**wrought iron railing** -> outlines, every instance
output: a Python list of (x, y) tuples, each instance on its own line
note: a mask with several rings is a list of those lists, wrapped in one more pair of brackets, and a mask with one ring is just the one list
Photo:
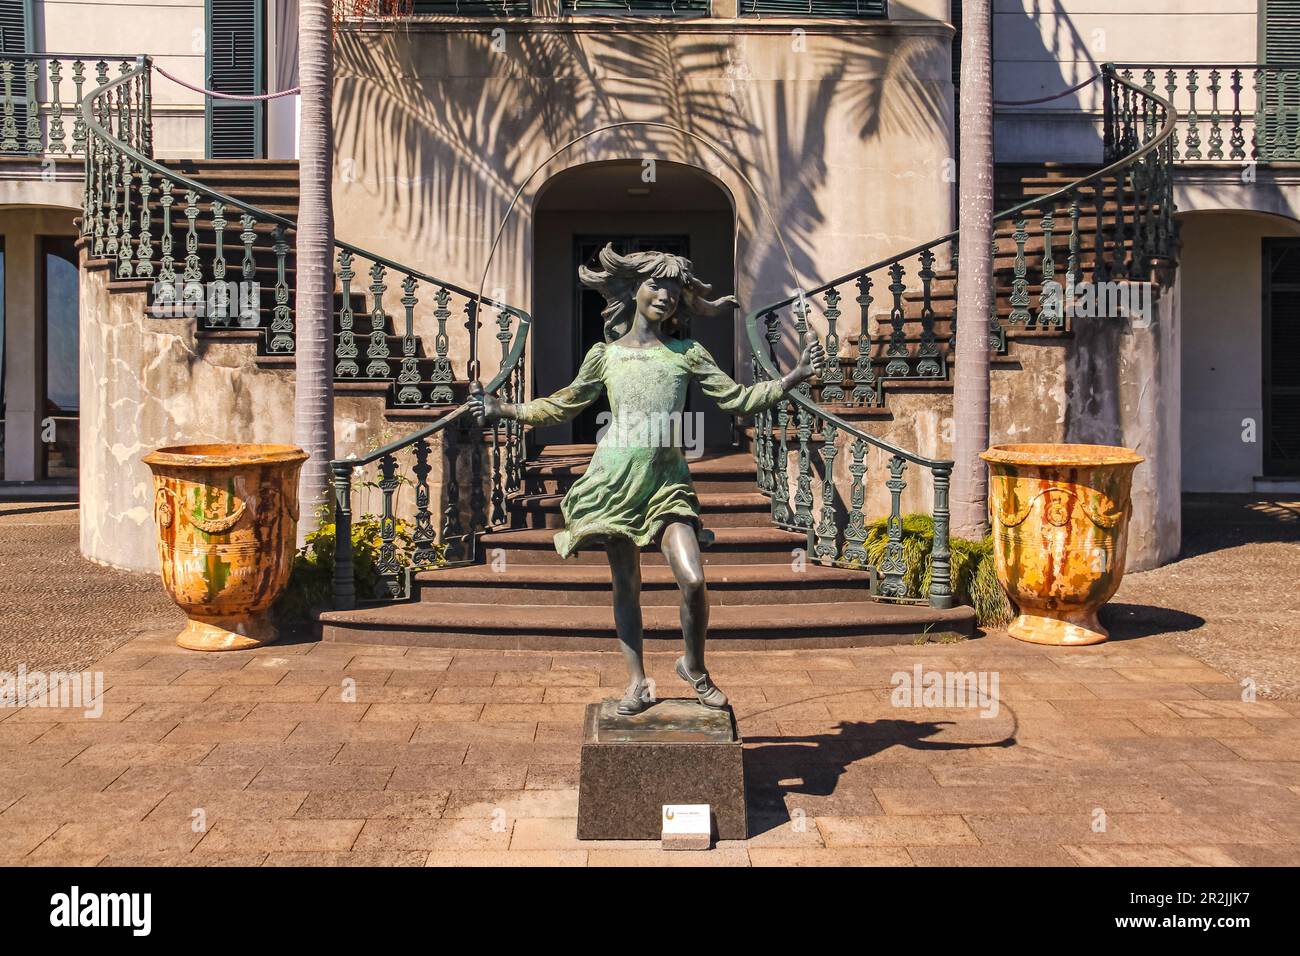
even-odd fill
[[(770, 411), (756, 416), (754, 450), (760, 491), (771, 499), (771, 518), (776, 526), (808, 534), (810, 555), (822, 563), (868, 570), (868, 450), (881, 452), (888, 475), (887, 545), (878, 572), (877, 596), (892, 600), (927, 600), (934, 607), (952, 606), (947, 495), (953, 462), (925, 457), (875, 437), (846, 417), (882, 404), (884, 390), (890, 383), (946, 380), (954, 347), (958, 232), (953, 232), (748, 314), (746, 324), (758, 377), (779, 377), (779, 347), (791, 326), (801, 348), (809, 333), (808, 310), (820, 307), (827, 323), (827, 364), (816, 393), (806, 382)], [(995, 291), (1001, 286), (990, 314), (989, 347), (999, 351), (1015, 330), (1066, 331), (1070, 326), (1072, 294), (1081, 283), (1150, 279), (1152, 266), (1171, 257), (1176, 241), (1171, 173), (1175, 119), (1166, 100), (1105, 67), (1107, 166), (1090, 175), (994, 215)], [(928, 596), (906, 592), (902, 514), (909, 464), (929, 471), (933, 490), (932, 574)], [(859, 319), (853, 354), (843, 355), (839, 324), (848, 302), (857, 302)], [(871, 307), (883, 290), (889, 313), (879, 321), (888, 331), (874, 335)], [(835, 482), (835, 462), (847, 451), (847, 496)], [(820, 474), (815, 474), (814, 457), (821, 458)]]
[[(106, 84), (111, 63), (127, 70), (137, 58), (106, 55), (42, 53), (27, 54), (3, 53), (0, 57), (0, 156), (79, 156), (86, 152), (87, 130), (79, 107), (86, 85)], [(146, 84), (141, 108), (147, 118), (152, 107)]]
[(1182, 163), (1264, 163), (1300, 161), (1300, 66), (1268, 64), (1182, 64), (1121, 64), (1114, 68), (1118, 75), (1169, 101), (1178, 112), (1178, 128), (1172, 139), (1173, 160)]
[[(466, 328), (476, 328), (480, 307), (491, 311), (503, 352), (500, 370), (487, 386), (510, 400), (524, 393), (523, 355), (531, 319), (526, 312), (342, 241), (335, 241), (337, 292), (334, 371), (336, 382), (367, 381), (383, 386), (390, 407), (442, 410), (438, 420), (365, 457), (334, 460), (337, 606), (352, 607), (351, 476), (355, 470), (377, 462), (384, 509), (379, 519), (381, 546), (376, 568), (383, 597), (400, 597), (405, 585), (401, 571), (443, 563), (437, 555), (472, 555), (474, 535), (484, 527), (504, 521), (504, 496), (520, 489), (523, 466), (523, 433), (517, 422), (501, 423), (483, 443), (482, 432), (468, 427), (449, 353), (447, 325), (455, 306), (464, 312)], [(293, 355), (295, 325), (289, 272), (295, 221), (218, 190), (153, 160), (150, 115), (150, 60), (142, 57), (123, 63), (113, 79), (101, 63), (98, 86), (84, 96), (79, 112), (86, 130), (86, 171), (82, 233), (90, 258), (109, 261), (113, 280), (150, 280), (149, 308), (156, 313), (181, 308), (212, 330), (260, 330), (262, 350), (269, 355)], [(397, 490), (404, 482), (415, 484), (413, 552), (399, 559), (396, 546)], [(431, 288), (434, 354), (425, 356), (414, 322), (420, 287)], [(441, 443), (443, 500), (433, 502), (430, 481), (434, 435)], [(351, 286), (358, 274), (369, 275), (369, 302)], [(465, 467), (471, 484), (467, 502), (461, 502), (459, 470)], [(394, 307), (404, 315), (399, 335), (389, 323)], [(230, 233), (238, 235), (234, 262), (226, 259)], [(233, 275), (254, 288), (251, 295), (230, 280)], [(398, 454), (410, 455), (408, 480)], [(177, 246), (177, 226), (183, 233), (183, 258)]]

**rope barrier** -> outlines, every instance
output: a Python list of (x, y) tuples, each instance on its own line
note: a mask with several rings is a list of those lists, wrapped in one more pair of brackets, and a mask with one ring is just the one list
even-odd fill
[(229, 100), (246, 101), (262, 101), (300, 94), (300, 88), (296, 87), (291, 89), (269, 94), (251, 95), (240, 95), (215, 91), (191, 84), (171, 74), (156, 64), (152, 67), (162, 76), (186, 88), (212, 98)]

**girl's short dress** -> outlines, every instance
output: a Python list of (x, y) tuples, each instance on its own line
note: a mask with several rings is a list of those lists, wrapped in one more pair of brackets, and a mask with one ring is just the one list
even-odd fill
[(598, 342), (587, 354), (573, 383), (552, 395), (519, 405), (517, 417), (524, 425), (547, 426), (569, 421), (606, 391), (613, 414), (603, 429), (589, 467), (567, 492), (561, 506), (565, 527), (555, 535), (556, 552), (567, 558), (585, 544), (602, 543), (612, 537), (629, 539), (641, 548), (654, 541), (671, 521), (691, 521), (703, 547), (714, 537), (700, 524), (699, 503), (680, 442), (680, 419), (692, 378), (723, 411), (749, 415), (773, 407), (784, 394), (780, 382), (770, 380), (743, 387), (721, 370), (707, 350), (695, 340), (684, 339), (642, 349)]

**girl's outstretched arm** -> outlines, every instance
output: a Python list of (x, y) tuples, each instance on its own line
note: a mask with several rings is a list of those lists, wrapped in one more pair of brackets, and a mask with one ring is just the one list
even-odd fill
[(692, 365), (693, 375), (699, 382), (704, 393), (715, 400), (721, 410), (742, 415), (763, 411), (775, 405), (783, 395), (814, 374), (824, 360), (824, 349), (814, 338), (805, 348), (798, 364), (779, 380), (758, 382), (750, 386), (740, 385), (719, 368), (710, 353), (696, 341), (688, 352)]
[(549, 396), (538, 398), (523, 404), (500, 402), (494, 396), (472, 391), (470, 397), (474, 415), (481, 423), (503, 419), (512, 419), (535, 426), (546, 426), (564, 423), (574, 418), (600, 395), (603, 385), (605, 342), (594, 344), (587, 354), (573, 382)]

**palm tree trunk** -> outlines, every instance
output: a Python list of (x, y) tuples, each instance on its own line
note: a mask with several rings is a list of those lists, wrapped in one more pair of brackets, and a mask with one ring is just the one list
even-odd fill
[(333, 255), (331, 86), (332, 82), (331, 0), (299, 0), (300, 149), (300, 199), (296, 240), (296, 347), (294, 441), (311, 455), (302, 470), (299, 484), (300, 500), (299, 545), (307, 532), (315, 527), (315, 512), (329, 494), (329, 463), (334, 454), (333, 427)]
[(957, 299), (957, 337), (954, 384), (954, 429), (951, 515), (953, 535), (980, 540), (988, 530), (986, 465), (979, 457), (989, 443), (990, 378), (989, 318), (992, 305), (992, 232), (993, 194), (991, 29), (990, 0), (963, 0), (959, 193), (959, 257)]

